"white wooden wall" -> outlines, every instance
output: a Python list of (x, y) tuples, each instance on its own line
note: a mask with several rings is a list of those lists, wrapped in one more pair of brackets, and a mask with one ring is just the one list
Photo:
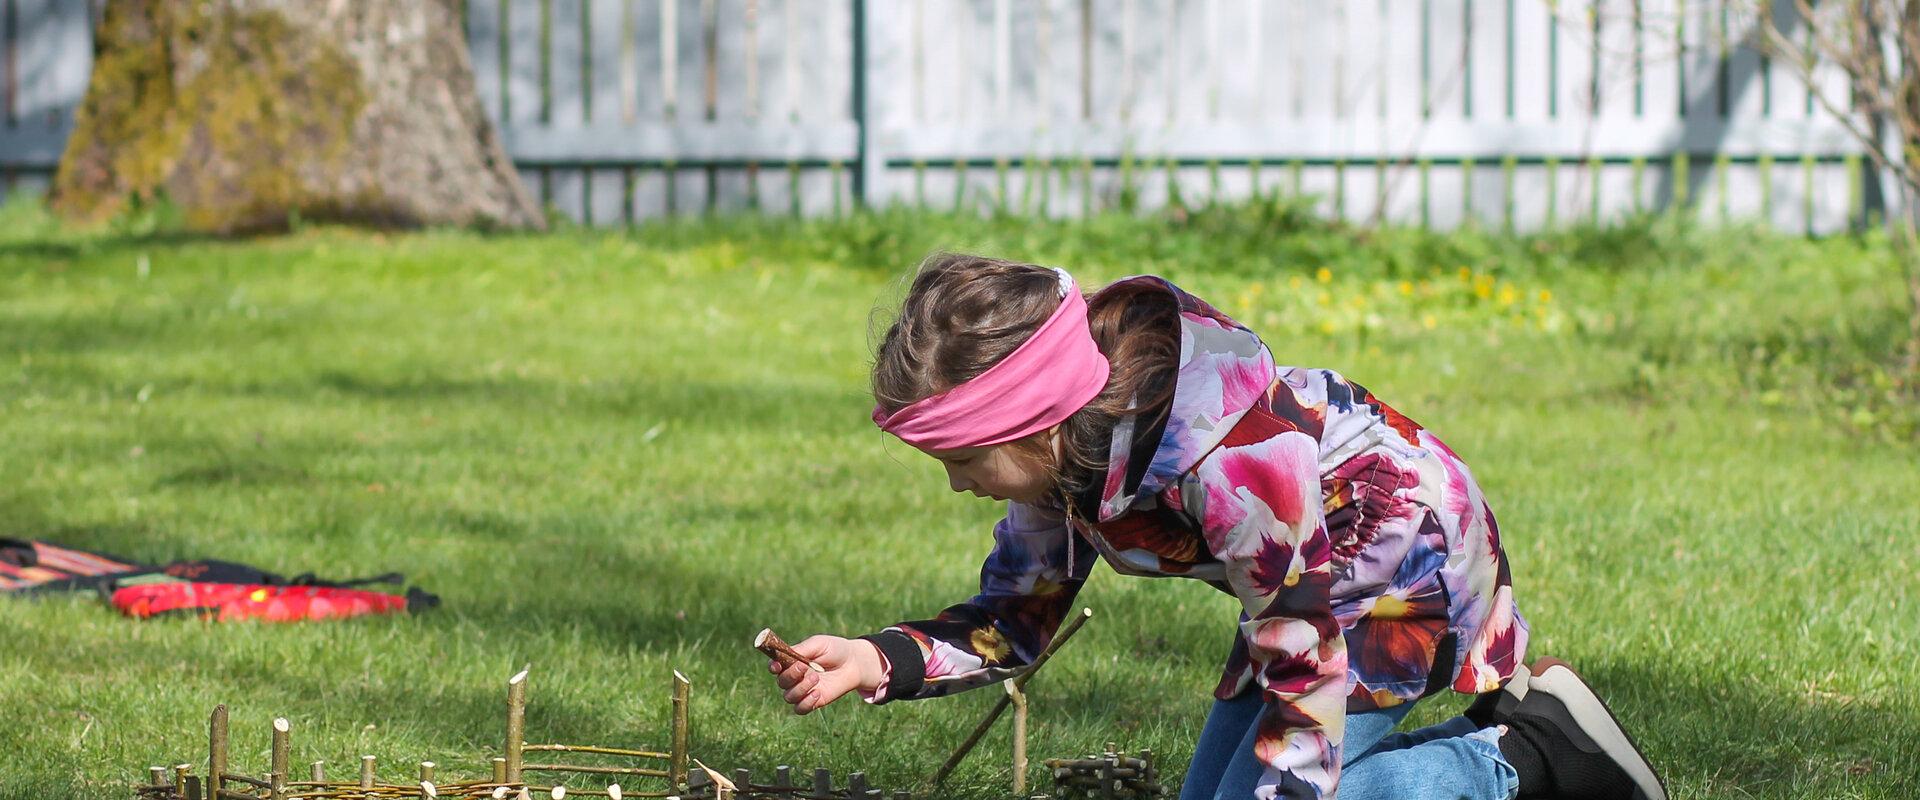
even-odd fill
[[(467, 29), (480, 94), (533, 191), (573, 217), (597, 224), (715, 211), (834, 214), (866, 201), (1071, 216), (1113, 206), (1129, 195), (1146, 209), (1178, 201), (1191, 205), (1274, 191), (1314, 195), (1327, 217), (1451, 228), (1465, 224), (1523, 229), (1612, 219), (1635, 210), (1677, 208), (1715, 220), (1763, 220), (1790, 232), (1830, 233), (1865, 220), (1872, 176), (1842, 127), (1819, 109), (1793, 71), (1742, 43), (1754, 22), (1740, 0), (832, 0), (468, 0)], [(12, 187), (44, 185), (85, 84), (90, 55), (88, 0), (0, 0), (6, 75), (0, 165)], [(1840, 98), (1841, 76), (1821, 70), (1821, 86)], [(1774, 2), (1780, 21), (1793, 24), (1790, 1)]]

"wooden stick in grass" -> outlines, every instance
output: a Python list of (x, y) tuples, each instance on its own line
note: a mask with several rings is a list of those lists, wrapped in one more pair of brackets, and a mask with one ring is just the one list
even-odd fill
[[(931, 781), (932, 787), (939, 787), (950, 773), (971, 751), (997, 720), (1013, 703), (1013, 698), (1010, 694), (1001, 698), (963, 742), (936, 772)], [(1083, 608), (1079, 614), (1070, 618), (1059, 628), (1046, 647), (1016, 676), (1009, 680), (1016, 689), (1023, 689), (1026, 684), (1051, 657), (1092, 615), (1091, 608)]]
[(672, 690), (671, 740), (669, 762), (669, 792), (684, 793), (688, 787), (690, 681), (676, 669), (672, 674), (673, 679)]
[(217, 796), (224, 783), (223, 778), (227, 771), (229, 746), (228, 709), (223, 703), (214, 708), (209, 720), (209, 754), (207, 784), (210, 798), (217, 800)]
[(521, 781), (521, 766), (523, 762), (524, 722), (526, 695), (526, 681), (530, 664), (508, 680), (508, 710), (506, 736), (504, 747), (505, 770), (503, 783), (517, 783)]
[(769, 628), (760, 631), (753, 640), (753, 647), (776, 661), (783, 671), (795, 663), (804, 663), (817, 673), (825, 673), (825, 668), (801, 655), (785, 642)]
[(276, 718), (272, 724), (270, 755), (269, 794), (270, 800), (281, 800), (284, 794), (284, 784), (288, 781), (290, 741), (290, 723), (284, 718)]

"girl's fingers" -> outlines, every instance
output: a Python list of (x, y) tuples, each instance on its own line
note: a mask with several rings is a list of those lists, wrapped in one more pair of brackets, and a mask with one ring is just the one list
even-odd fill
[(809, 672), (784, 693), (785, 700), (791, 704), (797, 704), (811, 692), (819, 683), (816, 676)]
[(792, 688), (804, 678), (810, 676), (818, 676), (806, 664), (796, 663), (779, 672), (777, 682), (783, 690)]

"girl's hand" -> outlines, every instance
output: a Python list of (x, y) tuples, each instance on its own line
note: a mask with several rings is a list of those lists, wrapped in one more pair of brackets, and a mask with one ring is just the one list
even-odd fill
[(783, 671), (776, 661), (769, 661), (769, 671), (777, 675), (777, 683), (784, 692), (785, 701), (793, 705), (795, 714), (803, 715), (826, 705), (853, 690), (878, 691), (884, 679), (882, 659), (877, 648), (870, 642), (827, 635), (815, 635), (792, 646), (794, 650), (822, 667), (825, 672), (815, 672), (804, 663), (797, 662)]

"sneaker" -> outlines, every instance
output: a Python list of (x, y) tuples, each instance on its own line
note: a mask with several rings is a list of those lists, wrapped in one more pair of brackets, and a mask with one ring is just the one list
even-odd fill
[(1481, 694), (1462, 714), (1474, 723), (1477, 728), (1484, 729), (1504, 724), (1527, 693), (1530, 671), (1525, 664), (1515, 666), (1512, 676), (1497, 690)]
[[(1505, 712), (1508, 734), (1501, 739), (1501, 749), (1521, 775), (1520, 797), (1555, 797), (1582, 800), (1667, 800), (1663, 782), (1605, 704), (1567, 663), (1543, 657), (1531, 666), (1524, 690)], [(1497, 709), (1502, 698), (1496, 698), (1492, 705)]]

